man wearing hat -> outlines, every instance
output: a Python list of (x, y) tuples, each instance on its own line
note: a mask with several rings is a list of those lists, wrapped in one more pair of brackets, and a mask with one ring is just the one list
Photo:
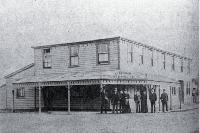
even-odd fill
[(111, 112), (116, 113), (114, 112), (118, 113), (118, 108), (119, 104), (118, 106), (119, 99), (119, 95), (117, 91), (117, 87), (116, 89), (115, 87), (114, 92), (112, 96), (112, 97), (113, 111)]
[(120, 113), (123, 113), (125, 108), (125, 95), (124, 91), (121, 90), (119, 93), (119, 99), (120, 103), (119, 107)]
[(141, 112), (143, 113), (147, 113), (148, 112), (147, 99), (147, 93), (145, 89), (141, 95)]
[(102, 89), (100, 95), (101, 93), (101, 112), (102, 114), (104, 110), (105, 112), (106, 113), (107, 113), (108, 107), (109, 105), (107, 104), (109, 104), (107, 95), (105, 89)]
[(130, 96), (127, 90), (125, 90), (124, 93), (124, 113), (131, 113), (131, 108), (130, 107), (129, 100)]
[(152, 89), (150, 94), (149, 99), (151, 103), (151, 113), (155, 113), (155, 109), (156, 111), (155, 107), (155, 103), (157, 100), (157, 96), (154, 89)]
[(163, 89), (163, 93), (162, 93), (160, 98), (162, 103), (162, 111), (165, 112), (165, 109), (164, 109), (166, 106), (166, 111), (168, 111), (168, 96), (166, 92), (165, 93), (165, 89)]
[(134, 99), (136, 107), (136, 113), (140, 113), (141, 111), (141, 96), (139, 91), (136, 91), (135, 96), (134, 94)]

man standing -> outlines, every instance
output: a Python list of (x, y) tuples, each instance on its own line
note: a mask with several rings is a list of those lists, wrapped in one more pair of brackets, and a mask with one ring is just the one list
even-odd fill
[(120, 110), (120, 113), (124, 112), (125, 102), (125, 95), (124, 91), (121, 90), (119, 93), (120, 107), (119, 106)]
[(156, 109), (155, 108), (155, 103), (157, 100), (157, 94), (156, 96), (155, 90), (152, 89), (152, 90), (149, 97), (151, 104), (151, 113), (155, 113)]
[(167, 104), (168, 100), (168, 96), (166, 92), (165, 93), (165, 89), (163, 89), (163, 93), (161, 95), (161, 99), (160, 97), (162, 104), (162, 109), (164, 113), (165, 111), (164, 107), (165, 108), (166, 106), (166, 111), (168, 111), (168, 102)]
[(124, 101), (124, 113), (131, 113), (131, 108), (130, 107), (129, 100), (130, 96), (127, 90), (125, 90), (124, 93), (124, 98), (125, 96)]
[(192, 91), (193, 103), (196, 103), (196, 89), (194, 87)]
[(140, 113), (141, 111), (141, 106), (140, 102), (141, 98), (139, 90), (138, 92), (137, 90), (134, 96), (134, 99), (136, 107), (136, 113)]
[(117, 87), (116, 89), (115, 87), (114, 92), (112, 96), (112, 97), (113, 111), (111, 112), (116, 113), (114, 112), (118, 113), (118, 105), (119, 99), (119, 95), (117, 91)]
[(143, 113), (147, 113), (148, 112), (147, 101), (147, 92), (144, 90), (141, 96), (141, 112)]
[(108, 97), (107, 97), (105, 89), (104, 88), (101, 92), (101, 112), (102, 114), (104, 110), (105, 112), (106, 113), (107, 113), (108, 107)]

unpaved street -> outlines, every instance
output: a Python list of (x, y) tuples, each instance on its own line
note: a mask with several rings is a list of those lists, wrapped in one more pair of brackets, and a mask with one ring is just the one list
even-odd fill
[(100, 114), (96, 112), (72, 112), (71, 116), (64, 112), (53, 112), (52, 114), (42, 113), (40, 116), (36, 113), (0, 113), (0, 129), (1, 133), (194, 133), (198, 133), (198, 109), (195, 110), (182, 112), (162, 113), (157, 113), (153, 114), (149, 113), (145, 114), (138, 114), (134, 113), (128, 114)]

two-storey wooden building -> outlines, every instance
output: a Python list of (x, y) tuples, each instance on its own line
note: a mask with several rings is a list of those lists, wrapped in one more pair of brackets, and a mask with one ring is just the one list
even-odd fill
[[(133, 105), (133, 96), (136, 90), (149, 89), (155, 89), (158, 95), (162, 94), (162, 89), (166, 89), (169, 96), (169, 104), (171, 109), (180, 104), (181, 103), (192, 103), (191, 86), (190, 65), (192, 60), (186, 57), (182, 56), (134, 41), (120, 37), (114, 37), (112, 38), (100, 39), (96, 40), (77, 42), (58, 44), (48, 45), (33, 47), (34, 51), (34, 63), (27, 66), (15, 72), (5, 76), (6, 82), (7, 94), (6, 109), (33, 109), (40, 110), (48, 106), (48, 110), (53, 109), (70, 109), (87, 110), (98, 110), (100, 105), (100, 101), (99, 97), (101, 88), (105, 88), (109, 93), (116, 87), (122, 89), (127, 89), (130, 94), (130, 101)], [(157, 105), (158, 109), (160, 105), (159, 99)]]

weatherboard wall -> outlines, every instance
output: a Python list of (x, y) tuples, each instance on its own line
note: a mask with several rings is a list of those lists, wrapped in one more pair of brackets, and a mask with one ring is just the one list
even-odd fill
[[(175, 58), (174, 63), (175, 61), (175, 70), (172, 70), (172, 55), (166, 53), (165, 56), (165, 60), (166, 64), (164, 70), (163, 63), (163, 52), (155, 50), (153, 50), (153, 62), (154, 60), (153, 67), (151, 64), (151, 59), (152, 55), (151, 51), (152, 49), (149, 47), (142, 46), (138, 44), (134, 44), (134, 43), (125, 39), (121, 39), (120, 42), (120, 69), (123, 71), (129, 71), (137, 73), (146, 74), (147, 78), (151, 80), (151, 78), (149, 78), (149, 75), (155, 75), (153, 76), (160, 75), (166, 77), (166, 80), (162, 78), (162, 82), (158, 83), (160, 84), (162, 89), (164, 88), (169, 90), (170, 86), (174, 86), (170, 83), (167, 83), (168, 79), (174, 79), (173, 82), (178, 82), (179, 80), (183, 80), (184, 82), (184, 103), (188, 104), (192, 102), (192, 95), (186, 95), (186, 87), (187, 89), (186, 83), (190, 81), (191, 86), (190, 87), (190, 91), (192, 91), (192, 84), (191, 80), (192, 80), (191, 76), (188, 72), (188, 70), (187, 65), (189, 60), (188, 59), (184, 59), (183, 66), (183, 72), (181, 72), (181, 62), (180, 57), (173, 57)], [(129, 46), (127, 45), (132, 45), (133, 49), (133, 58), (132, 63), (129, 59), (128, 56), (128, 50)], [(141, 56), (143, 51), (143, 65), (141, 62), (140, 54)], [(178, 95), (175, 95), (174, 98), (177, 99)], [(177, 91), (175, 92), (178, 92), (178, 86), (176, 87)], [(156, 76), (155, 79), (157, 78)]]
[(7, 105), (7, 101), (6, 103), (7, 99), (7, 95), (6, 97), (7, 91), (6, 93), (7, 90), (6, 85), (2, 85), (1, 87), (0, 85), (0, 111), (2, 109), (6, 109)]
[(14, 108), (17, 109), (30, 109), (34, 108), (34, 88), (26, 87), (25, 88), (25, 96), (20, 98), (17, 98), (16, 95), (16, 89), (18, 89), (14, 87), (12, 83), (23, 78), (26, 78), (28, 76), (34, 76), (34, 71), (35, 71), (34, 67), (35, 66), (31, 67), (16, 74), (10, 77), (6, 78), (7, 98), (7, 107), (8, 109), (12, 109), (13, 107), (13, 99), (12, 90), (14, 90)]
[[(34, 50), (35, 60), (35, 65), (36, 75), (48, 75), (63, 74), (71, 72), (75, 72), (92, 71), (102, 71), (115, 70), (119, 68), (118, 55), (118, 38), (113, 40), (94, 42), (89, 42), (85, 44), (77, 43), (79, 44), (73, 44), (79, 46), (79, 65), (76, 67), (70, 67), (70, 62), (69, 45), (63, 46), (54, 46), (50, 47), (51, 51), (52, 61), (52, 67), (50, 68), (43, 68), (43, 57), (42, 59), (43, 53), (43, 48), (35, 49)], [(98, 44), (105, 43), (105, 42), (109, 43), (109, 53), (110, 63), (106, 65), (101, 65), (97, 64), (97, 50), (96, 45)]]

